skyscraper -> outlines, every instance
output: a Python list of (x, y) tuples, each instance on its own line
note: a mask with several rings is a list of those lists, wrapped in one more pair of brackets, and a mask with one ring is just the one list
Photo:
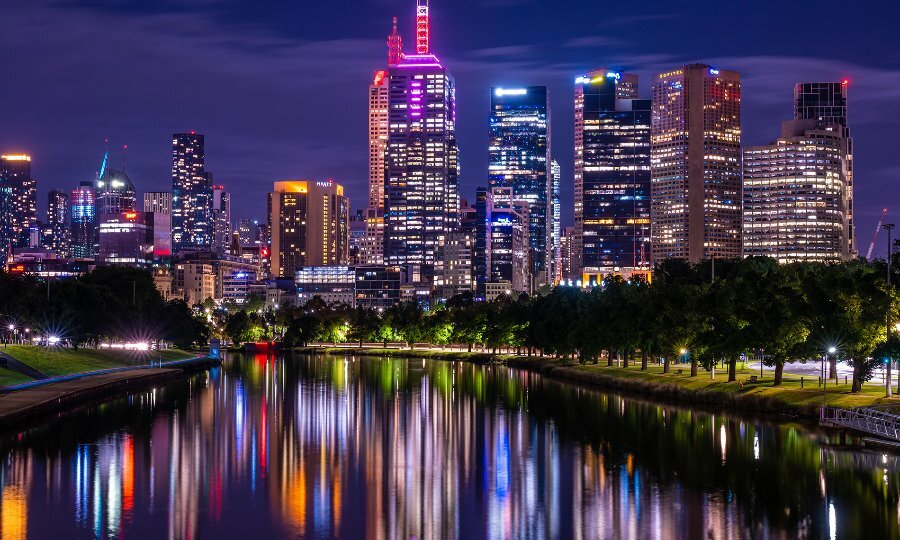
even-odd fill
[(495, 187), (489, 192), (487, 250), (489, 274), (489, 283), (506, 283), (505, 289), (518, 292), (532, 292), (534, 283), (532, 257), (533, 252), (529, 245), (529, 234), (531, 201), (515, 196), (513, 187)]
[(151, 241), (154, 258), (172, 255), (171, 210), (172, 192), (149, 192), (144, 194), (144, 203), (143, 207), (145, 222), (149, 229), (148, 233), (152, 236)]
[(71, 243), (71, 230), (69, 218), (69, 198), (66, 192), (59, 190), (51, 190), (48, 195), (47, 224), (50, 232), (47, 244), (47, 247), (53, 250), (61, 257), (68, 257), (70, 253)]
[(429, 49), (429, 10), (427, 0), (418, 0), (416, 54), (408, 54), (389, 72), (389, 130), (386, 154), (384, 251), (386, 264), (413, 265), (420, 266), (422, 276), (429, 281), (435, 275), (438, 262), (437, 251), (448, 232), (456, 228), (458, 221), (458, 152), (456, 138), (455, 80)]
[(8, 246), (17, 247), (28, 247), (30, 243), (30, 227), (37, 223), (36, 194), (36, 182), (32, 176), (31, 169), (31, 156), (22, 154), (0, 156), (0, 243), (4, 252)]
[(212, 178), (205, 170), (205, 148), (204, 135), (194, 132), (173, 135), (172, 196), (172, 232), (173, 248), (176, 253), (184, 250), (207, 249), (211, 248), (213, 237), (212, 196)]
[(672, 257), (684, 258), (694, 262), (707, 258), (733, 258), (741, 256), (741, 81), (737, 72), (716, 69), (704, 64), (691, 64), (655, 76), (653, 87), (651, 151), (652, 169), (651, 219), (653, 263)]
[(797, 83), (794, 90), (795, 120), (814, 120), (817, 127), (834, 130), (828, 126), (840, 126), (839, 130), (842, 138), (844, 158), (846, 165), (845, 180), (846, 186), (844, 190), (848, 199), (845, 203), (847, 213), (850, 254), (856, 255), (856, 242), (854, 214), (854, 176), (853, 143), (848, 123), (847, 111), (849, 80), (838, 82)]
[(551, 252), (552, 256), (551, 263), (551, 272), (552, 282), (556, 283), (562, 278), (561, 267), (561, 262), (560, 241), (562, 232), (561, 221), (561, 167), (557, 161), (553, 159), (551, 168), (552, 172), (552, 194), (551, 203), (552, 213)]
[(528, 244), (532, 266), (530, 272), (538, 284), (548, 283), (551, 256), (550, 251), (552, 232), (551, 212), (552, 182), (549, 97), (546, 86), (532, 86), (519, 88), (492, 88), (490, 124), (491, 134), (489, 145), (489, 179), (491, 187), (511, 187), (516, 198), (529, 202)]
[(382, 264), (384, 260), (384, 220), (385, 198), (385, 161), (389, 129), (388, 111), (389, 107), (389, 70), (398, 64), (402, 57), (402, 40), (397, 30), (397, 18), (394, 16), (392, 33), (387, 38), (388, 51), (387, 68), (378, 70), (374, 73), (373, 81), (369, 88), (369, 202), (365, 217), (366, 221), (365, 237), (362, 243), (360, 258), (367, 264)]
[(224, 253), (229, 247), (231, 232), (231, 204), (230, 194), (225, 190), (223, 186), (213, 186), (212, 197), (213, 237), (212, 247), (215, 252)]
[(819, 127), (815, 119), (784, 122), (781, 137), (773, 144), (746, 148), (744, 155), (744, 256), (771, 256), (784, 263), (802, 261), (838, 261), (851, 259), (850, 224), (849, 168), (842, 125), (836, 124)]
[(110, 217), (117, 219), (124, 213), (136, 211), (136, 192), (135, 187), (130, 178), (123, 170), (114, 169), (104, 166), (103, 172), (96, 182), (95, 196), (96, 212), (98, 223), (102, 223), (106, 219)]
[(96, 231), (96, 212), (94, 182), (84, 181), (71, 192), (70, 203), (71, 243), (72, 256), (76, 258), (93, 258), (95, 254), (95, 246), (97, 242)]
[(297, 270), (305, 266), (327, 266), (347, 264), (349, 256), (349, 224), (350, 210), (349, 199), (344, 196), (344, 187), (330, 180), (324, 181), (299, 180), (275, 182), (273, 191), (269, 195), (269, 225), (271, 233), (271, 273), (276, 276), (293, 278)]
[(638, 80), (637, 75), (610, 70), (604, 68), (577, 78), (575, 89), (575, 229), (572, 272), (584, 274), (605, 274), (650, 267), (650, 101), (638, 99)]

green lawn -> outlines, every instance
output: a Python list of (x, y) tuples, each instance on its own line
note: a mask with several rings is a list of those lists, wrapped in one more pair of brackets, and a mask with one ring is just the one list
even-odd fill
[[(575, 370), (622, 378), (637, 379), (652, 382), (674, 384), (689, 390), (703, 390), (774, 398), (795, 406), (820, 406), (823, 402), (823, 389), (816, 378), (803, 377), (803, 385), (801, 389), (801, 376), (785, 373), (781, 386), (773, 387), (774, 378), (772, 372), (766, 372), (761, 379), (758, 371), (749, 369), (738, 363), (737, 382), (727, 382), (727, 370), (716, 369), (715, 378), (710, 378), (710, 373), (699, 367), (697, 377), (690, 377), (690, 364), (673, 364), (670, 369), (670, 373), (664, 374), (661, 366), (650, 365), (646, 371), (640, 371), (640, 361), (626, 368), (606, 365), (604, 361), (602, 365), (570, 366)], [(834, 385), (830, 380), (827, 389), (827, 405), (842, 407), (854, 407), (881, 404), (900, 404), (900, 399), (895, 398), (889, 399), (884, 398), (884, 389), (880, 385), (866, 384), (861, 392), (856, 394), (850, 393), (850, 384), (843, 384), (842, 378), (839, 385)], [(758, 382), (750, 384), (749, 377), (756, 375)], [(557, 365), (563, 365), (554, 360), (547, 360)]]
[(7, 354), (49, 376), (63, 375), (88, 371), (131, 365), (144, 365), (149, 363), (151, 359), (173, 360), (193, 357), (193, 353), (177, 350), (172, 350), (141, 352), (104, 349), (81, 349), (75, 350), (67, 348), (14, 345), (1, 350)]
[(19, 373), (6, 368), (0, 368), (0, 387), (12, 385), (20, 383), (32, 381), (32, 379)]

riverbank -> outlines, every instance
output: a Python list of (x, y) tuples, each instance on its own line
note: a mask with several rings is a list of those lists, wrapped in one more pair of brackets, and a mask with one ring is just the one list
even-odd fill
[(158, 384), (187, 373), (204, 369), (220, 364), (221, 360), (214, 360), (207, 357), (195, 357), (165, 362), (159, 367), (118, 367), (99, 371), (52, 377), (45, 380), (28, 382), (3, 388), (0, 397), (0, 429), (7, 429), (33, 418), (60, 411), (89, 402), (95, 402), (116, 395)]
[(51, 377), (121, 367), (148, 365), (153, 362), (180, 360), (196, 357), (195, 353), (174, 349), (143, 351), (131, 351), (119, 349), (102, 349), (50, 347), (27, 345), (10, 345), (0, 348), (0, 358), (7, 358), (7, 366), (0, 374), (0, 386), (6, 386), (30, 380), (40, 380)]
[(639, 361), (626, 368), (617, 366), (572, 364), (555, 358), (428, 350), (387, 349), (329, 348), (307, 347), (296, 351), (313, 354), (351, 354), (359, 356), (384, 356), (465, 361), (481, 364), (502, 364), (540, 374), (549, 378), (685, 405), (695, 405), (739, 411), (817, 420), (819, 408), (826, 402), (829, 406), (846, 408), (900, 403), (897, 399), (886, 399), (880, 386), (864, 385), (863, 391), (857, 394), (850, 393), (850, 385), (829, 382), (826, 395), (816, 379), (785, 374), (782, 385), (775, 388), (771, 374), (760, 375), (744, 368), (739, 371), (736, 382), (727, 382), (727, 372), (718, 369), (714, 376), (701, 369), (697, 377), (690, 377), (690, 364), (673, 364), (669, 373), (662, 373), (662, 366), (652, 365), (645, 371), (641, 371)]

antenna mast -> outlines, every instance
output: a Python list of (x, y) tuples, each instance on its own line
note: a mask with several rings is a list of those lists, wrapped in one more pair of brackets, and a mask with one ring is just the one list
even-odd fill
[(397, 24), (398, 22), (397, 17), (393, 17), (393, 28), (392, 32), (388, 37), (387, 43), (388, 45), (388, 66), (394, 66), (400, 63), (403, 55), (402, 50), (402, 39), (398, 31)]

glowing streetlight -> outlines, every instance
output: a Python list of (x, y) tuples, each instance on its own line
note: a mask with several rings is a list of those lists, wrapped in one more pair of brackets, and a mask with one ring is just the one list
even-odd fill
[(56, 336), (50, 336), (46, 339), (50, 345), (54, 345), (59, 343), (60, 342), (60, 338)]
[(834, 355), (837, 351), (836, 347), (832, 346), (828, 348), (828, 353)]
[(682, 356), (686, 354), (687, 352), (687, 350), (683, 348), (681, 350), (680, 348), (680, 353)]

